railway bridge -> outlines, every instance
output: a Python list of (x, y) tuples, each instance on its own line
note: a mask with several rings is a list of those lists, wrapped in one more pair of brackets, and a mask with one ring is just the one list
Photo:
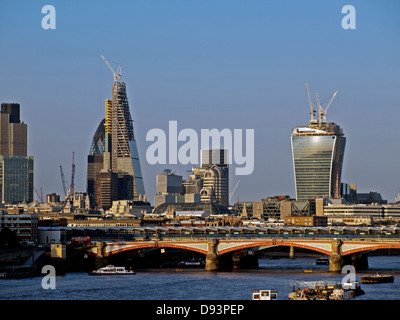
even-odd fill
[(109, 241), (105, 242), (99, 241), (89, 249), (89, 253), (100, 258), (105, 258), (124, 251), (135, 250), (147, 248), (176, 248), (198, 252), (204, 254), (206, 258), (206, 265), (205, 269), (208, 271), (217, 271), (221, 269), (222, 265), (222, 258), (228, 253), (253, 251), (278, 246), (286, 246), (291, 248), (290, 252), (293, 253), (295, 248), (303, 248), (315, 251), (329, 256), (329, 271), (336, 272), (340, 272), (345, 264), (352, 264), (356, 266), (365, 253), (379, 249), (400, 249), (400, 239), (370, 238), (361, 239), (343, 238), (273, 238), (253, 239), (249, 238), (243, 239), (220, 239), (216, 238), (192, 239), (177, 239), (147, 240), (141, 240), (118, 242), (113, 242)]

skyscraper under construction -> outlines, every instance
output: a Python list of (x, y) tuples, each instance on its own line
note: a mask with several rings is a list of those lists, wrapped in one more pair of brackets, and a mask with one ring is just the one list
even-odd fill
[(143, 196), (145, 192), (141, 170), (138, 151), (134, 133), (133, 122), (131, 118), (127, 96), (125, 83), (114, 81), (112, 88), (111, 124), (111, 167), (112, 171), (118, 173), (121, 187), (122, 199), (129, 199), (138, 200), (140, 194)]
[[(105, 118), (99, 126), (93, 139), (91, 149), (91, 153), (88, 158), (88, 193), (95, 207), (107, 209), (113, 200), (139, 200), (145, 193), (137, 146), (134, 134), (133, 119), (132, 121), (126, 90), (126, 84), (119, 79), (121, 79), (120, 66), (116, 73), (103, 56), (101, 56), (113, 73), (114, 79), (112, 86), (112, 100), (107, 99), (105, 103)], [(105, 190), (96, 190), (99, 188), (108, 188), (106, 183), (97, 183), (97, 176), (99, 179), (106, 174), (103, 172), (113, 172), (112, 176), (109, 180), (113, 186), (118, 185), (118, 193), (114, 192), (107, 196)], [(94, 160), (95, 156), (101, 156), (103, 164), (101, 171), (95, 169), (95, 162), (98, 164), (100, 159)], [(107, 197), (106, 206), (103, 205), (103, 196)]]
[(340, 192), (341, 175), (346, 139), (341, 128), (336, 124), (331, 122), (327, 124), (326, 119), (327, 111), (337, 93), (337, 90), (332, 97), (325, 110), (321, 107), (317, 93), (318, 119), (314, 118), (315, 114), (314, 105), (311, 101), (307, 85), (307, 92), (311, 109), (311, 118), (308, 126), (295, 127), (292, 132), (291, 139), (296, 191), (296, 199), (302, 201), (306, 201), (310, 199), (320, 197), (339, 198)]

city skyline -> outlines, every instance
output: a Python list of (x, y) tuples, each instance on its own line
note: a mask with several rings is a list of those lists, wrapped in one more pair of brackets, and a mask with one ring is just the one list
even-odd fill
[[(339, 93), (329, 110), (328, 119), (343, 128), (347, 138), (341, 182), (356, 183), (360, 192), (377, 191), (391, 202), (400, 189), (398, 164), (400, 160), (398, 122), (399, 111), (397, 92), (400, 82), (400, 23), (397, 18), (400, 12), (400, 4), (394, 2), (352, 1), (357, 13), (357, 26), (355, 30), (344, 30), (341, 25), (343, 1), (335, 1), (322, 5), (316, 1), (278, 3), (257, 1), (246, 2), (246, 6), (240, 1), (204, 2), (198, 4), (175, 1), (167, 3), (121, 2), (118, 9), (111, 2), (102, 1), (95, 7), (89, 3), (73, 4), (51, 1), (58, 13), (56, 30), (45, 30), (40, 26), (42, 2), (24, 2), (23, 9), (17, 2), (3, 1), (0, 5), (0, 32), (5, 48), (0, 55), (0, 101), (21, 103), (21, 119), (28, 123), (28, 154), (35, 157), (35, 188), (47, 194), (54, 192), (63, 195), (59, 165), (63, 166), (66, 177), (70, 176), (72, 152), (76, 154), (75, 191), (86, 191), (87, 157), (93, 134), (104, 115), (104, 100), (110, 97), (112, 75), (100, 57), (103, 53), (114, 67), (121, 63), (135, 129), (147, 199), (153, 200), (156, 189), (156, 176), (167, 168), (187, 178), (191, 165), (150, 165), (145, 160), (146, 150), (151, 143), (146, 141), (146, 132), (154, 128), (168, 128), (168, 121), (177, 120), (180, 129), (189, 127), (199, 132), (203, 128), (255, 129), (255, 170), (250, 176), (230, 176), (230, 187), (240, 183), (232, 200), (256, 200), (270, 195), (285, 194), (296, 197), (290, 141), (290, 134), (294, 127), (307, 126), (309, 109), (304, 83), (308, 82), (311, 90), (319, 92), (321, 100), (327, 102), (335, 88)], [(104, 18), (118, 16), (117, 20)]]

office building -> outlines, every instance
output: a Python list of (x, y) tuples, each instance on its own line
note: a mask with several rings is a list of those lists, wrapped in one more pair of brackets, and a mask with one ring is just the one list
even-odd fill
[(3, 228), (7, 228), (15, 232), (21, 241), (27, 241), (36, 242), (38, 239), (38, 224), (39, 220), (37, 214), (10, 214), (5, 211), (0, 211), (0, 230)]
[[(87, 193), (91, 201), (91, 206), (96, 208), (96, 204), (101, 204), (101, 208), (109, 207), (110, 204), (104, 205), (105, 201), (98, 201), (94, 199), (105, 199), (106, 189), (114, 194), (108, 194), (108, 199), (119, 200), (132, 200), (137, 201), (145, 196), (145, 190), (141, 170), (138, 150), (134, 133), (133, 122), (129, 108), (125, 83), (121, 81), (120, 66), (116, 73), (102, 55), (103, 59), (113, 73), (114, 82), (112, 84), (112, 99), (105, 99), (105, 116), (98, 128), (93, 139), (88, 160)], [(96, 185), (102, 186), (101, 195), (97, 195)], [(97, 182), (97, 175), (102, 169), (101, 182)], [(114, 185), (105, 187), (107, 181)], [(109, 179), (105, 178), (106, 172), (109, 172)]]
[(125, 200), (138, 200), (139, 195), (145, 195), (145, 190), (141, 170), (138, 151), (134, 132), (133, 121), (130, 113), (126, 90), (126, 84), (123, 82), (114, 81), (112, 85), (111, 125), (111, 167), (112, 171), (118, 173), (119, 177), (125, 181), (123, 185), (124, 190), (121, 190)]
[(95, 207), (95, 192), (96, 175), (99, 171), (103, 169), (104, 165), (103, 161), (104, 161), (103, 157), (105, 150), (105, 120), (103, 119), (98, 126), (93, 137), (88, 157), (87, 172), (87, 194), (89, 198), (90, 205), (91, 209)]
[(229, 157), (228, 150), (224, 149), (210, 149), (208, 150), (201, 150), (201, 168), (205, 169), (203, 179), (202, 189), (200, 192), (202, 202), (212, 202), (214, 201), (225, 206), (229, 206)]
[(156, 207), (164, 203), (175, 203), (184, 202), (184, 197), (182, 193), (183, 189), (182, 182), (182, 176), (173, 173), (169, 170), (164, 170), (164, 173), (160, 175), (157, 175), (156, 180), (157, 193), (154, 197), (154, 206)]
[(306, 201), (312, 198), (322, 197), (335, 198), (340, 198), (340, 193), (341, 175), (346, 139), (341, 128), (336, 123), (326, 123), (326, 112), (337, 92), (337, 90), (325, 110), (321, 106), (317, 97), (317, 101), (319, 108), (319, 115), (318, 120), (314, 118), (314, 108), (310, 99), (311, 113), (311, 119), (308, 125), (294, 128), (291, 137), (291, 142), (293, 161), (296, 192), (296, 199)]
[(14, 156), (4, 155), (0, 155), (0, 196), (2, 203), (33, 202), (33, 157)]
[(118, 200), (118, 175), (114, 172), (103, 169), (96, 174), (94, 204), (96, 208), (106, 210), (110, 209), (112, 207), (113, 201)]
[(27, 125), (20, 121), (20, 105), (17, 103), (2, 103), (0, 117), (0, 183), (1, 201), (4, 203), (33, 202), (33, 189), (34, 165), (32, 156), (27, 156)]
[(27, 125), (20, 122), (20, 105), (16, 103), (1, 103), (0, 124), (0, 155), (6, 155), (27, 156)]

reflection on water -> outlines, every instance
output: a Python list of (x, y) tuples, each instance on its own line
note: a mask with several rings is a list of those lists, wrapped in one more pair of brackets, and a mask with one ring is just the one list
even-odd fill
[[(146, 271), (138, 271), (136, 276), (126, 277), (122, 276), (100, 277), (92, 277), (85, 273), (68, 273), (62, 277), (57, 277), (55, 290), (44, 290), (41, 286), (42, 277), (23, 279), (6, 279), (0, 280), (0, 299), (26, 299), (30, 300), (49, 299), (72, 299), (76, 300), (91, 299), (144, 300), (247, 300), (251, 299), (251, 290), (268, 289), (278, 290), (279, 300), (286, 300), (293, 287), (311, 287), (320, 282), (337, 283), (341, 282), (343, 274), (333, 274), (328, 272), (328, 266), (315, 265), (315, 258), (297, 258), (293, 260), (286, 258), (280, 259), (260, 259), (259, 264), (262, 269), (211, 273), (200, 270), (179, 272), (162, 270), (154, 272)], [(400, 299), (400, 257), (374, 257), (369, 257), (369, 268), (387, 270), (387, 272), (395, 272), (395, 279), (394, 283), (371, 285), (362, 284), (366, 294), (355, 298), (376, 300), (389, 299)], [(357, 281), (365, 273), (356, 274)], [(314, 271), (305, 273), (304, 269)]]

